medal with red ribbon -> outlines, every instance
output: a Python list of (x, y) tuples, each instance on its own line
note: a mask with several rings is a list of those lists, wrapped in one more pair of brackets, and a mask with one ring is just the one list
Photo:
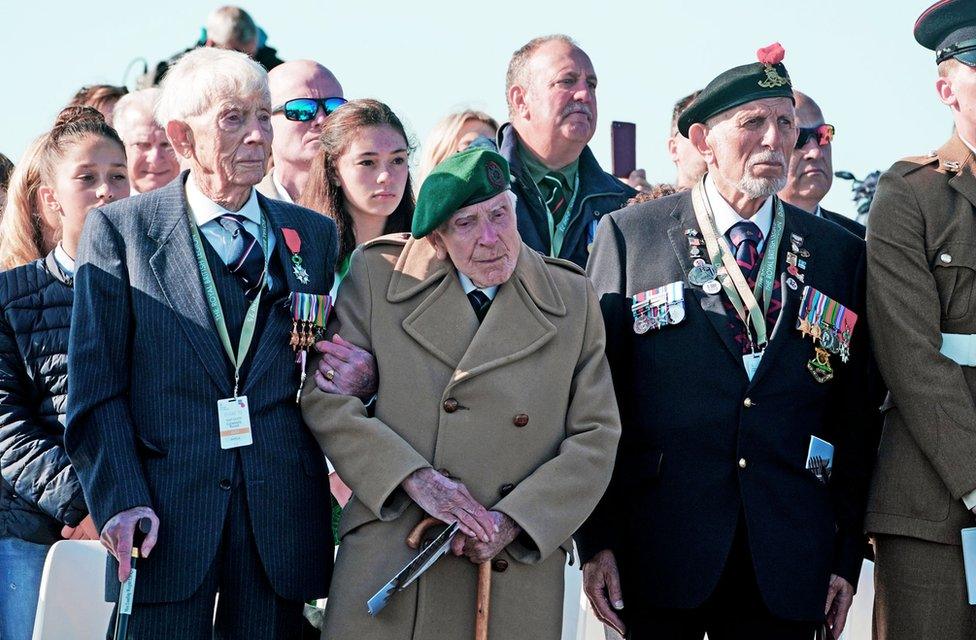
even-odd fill
[(332, 307), (331, 297), (327, 294), (318, 294), (298, 292), (290, 292), (290, 306), (293, 319), (293, 326), (289, 344), (296, 353), (296, 361), (300, 366), (301, 371), (299, 388), (296, 398), (296, 403), (300, 401), (302, 387), (306, 379), (307, 355), (309, 350), (325, 327)]
[(297, 231), (293, 229), (283, 227), (281, 230), (285, 240), (288, 249), (291, 253), (291, 259), (293, 266), (293, 272), (298, 281), (303, 284), (309, 284), (309, 275), (302, 265), (303, 260), (300, 254), (301, 246), (301, 239)]

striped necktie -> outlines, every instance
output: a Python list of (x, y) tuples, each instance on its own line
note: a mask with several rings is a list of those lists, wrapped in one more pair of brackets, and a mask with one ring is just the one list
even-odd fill
[(569, 186), (564, 175), (555, 171), (551, 171), (542, 178), (540, 185), (543, 187), (543, 195), (545, 199), (545, 203), (555, 222), (560, 222), (568, 207), (568, 200)]
[(475, 289), (470, 292), (467, 295), (480, 325), (486, 315), (491, 304), (491, 299), (482, 291), (478, 289)]
[(264, 252), (257, 238), (244, 227), (244, 215), (227, 213), (219, 217), (220, 224), (235, 237), (239, 237), (243, 240), (241, 253), (227, 264), (229, 271), (237, 277), (247, 299), (252, 301), (264, 285), (266, 278), (266, 265)]

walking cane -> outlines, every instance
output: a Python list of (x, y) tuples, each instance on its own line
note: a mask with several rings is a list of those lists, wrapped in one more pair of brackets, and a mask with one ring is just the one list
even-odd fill
[[(475, 640), (488, 640), (488, 629), (490, 598), (491, 572), (491, 562), (487, 561), (479, 564), (476, 603), (475, 626)], [(443, 523), (438, 519), (428, 516), (413, 528), (406, 540), (407, 545), (412, 549), (419, 549), (423, 535), (429, 527)]]
[(132, 609), (137, 570), (137, 562), (140, 556), (140, 549), (152, 525), (150, 518), (140, 518), (133, 533), (133, 539), (131, 553), (131, 569), (126, 581), (122, 583), (119, 594), (115, 627), (114, 640), (126, 640), (128, 623)]

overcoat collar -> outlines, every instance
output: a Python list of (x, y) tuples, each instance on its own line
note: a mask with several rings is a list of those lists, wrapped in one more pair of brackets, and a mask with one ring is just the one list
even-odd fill
[(949, 179), (948, 184), (960, 193), (976, 207), (976, 159), (966, 143), (955, 133), (937, 152), (940, 163), (939, 170), (946, 173), (955, 174)]
[(480, 326), (463, 291), (452, 262), (439, 259), (430, 243), (425, 240), (409, 239), (394, 266), (386, 299), (392, 303), (405, 302), (417, 296), (424, 296), (403, 322), (404, 331), (437, 358), (455, 370), (452, 385), (533, 353), (552, 339), (557, 329), (547, 316), (566, 316), (567, 309), (548, 268), (540, 255), (522, 243), (516, 268), (510, 280), (500, 286), (489, 312)]

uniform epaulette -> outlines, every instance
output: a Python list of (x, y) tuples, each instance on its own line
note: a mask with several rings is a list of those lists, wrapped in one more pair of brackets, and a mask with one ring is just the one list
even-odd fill
[(890, 170), (899, 175), (904, 176), (924, 167), (931, 165), (934, 163), (938, 163), (940, 159), (936, 153), (933, 152), (923, 156), (917, 156), (907, 157), (900, 160), (893, 165)]
[(555, 258), (546, 256), (542, 256), (544, 261), (548, 264), (565, 268), (569, 270), (585, 276), (586, 274), (585, 270), (575, 263), (571, 261), (559, 258)]
[(405, 245), (410, 238), (412, 234), (405, 232), (401, 233), (397, 233), (384, 235), (363, 243), (362, 248), (364, 249), (380, 245), (386, 245), (401, 246)]

